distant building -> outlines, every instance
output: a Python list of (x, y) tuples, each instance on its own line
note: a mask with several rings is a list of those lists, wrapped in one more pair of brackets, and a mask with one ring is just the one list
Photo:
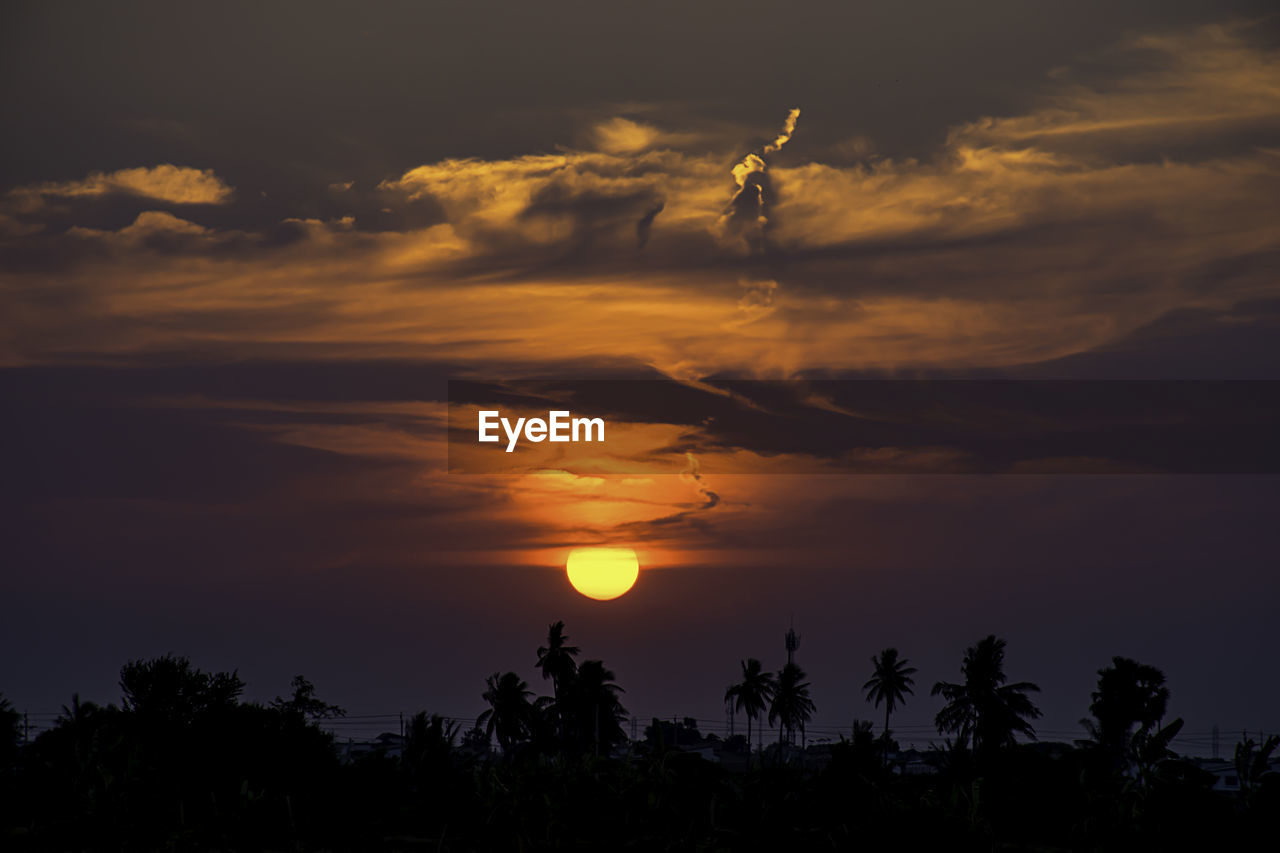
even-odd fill
[(338, 746), (339, 756), (344, 763), (348, 763), (371, 756), (378, 755), (398, 759), (403, 755), (405, 742), (405, 738), (401, 735), (393, 733), (382, 733), (370, 741), (361, 741), (349, 740), (345, 743)]
[(913, 748), (890, 755), (889, 759), (891, 764), (899, 775), (908, 776), (935, 775), (939, 772), (937, 764), (938, 758), (936, 752), (932, 754), (920, 751)]
[(1196, 762), (1199, 768), (1215, 775), (1215, 780), (1212, 790), (1227, 793), (1238, 793), (1240, 789), (1240, 781), (1233, 761), (1222, 759), (1203, 759)]

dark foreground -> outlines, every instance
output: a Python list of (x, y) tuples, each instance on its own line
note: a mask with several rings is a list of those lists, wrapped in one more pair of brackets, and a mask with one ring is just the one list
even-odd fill
[[(864, 723), (821, 753), (772, 746), (749, 757), (742, 735), (723, 742), (700, 735), (691, 724), (654, 723), (635, 744), (622, 735), (619, 689), (599, 661), (568, 667), (552, 680), (555, 695), (537, 699), (515, 675), (493, 676), (484, 695), (491, 708), (470, 731), (425, 712), (406, 721), (405, 731), (356, 756), (322, 728), (340, 710), (317, 700), (309, 682), (296, 678), (292, 695), (263, 706), (239, 701), (243, 685), (234, 673), (202, 673), (180, 657), (127, 664), (121, 674), (122, 706), (72, 702), (55, 725), (25, 745), (18, 739), (17, 714), (0, 703), (6, 735), (0, 757), (0, 848), (15, 850), (293, 850), (517, 851), (536, 850), (750, 851), (934, 849), (961, 850), (1087, 850), (1270, 849), (1280, 825), (1280, 778), (1267, 759), (1275, 741), (1238, 747), (1233, 791), (1214, 790), (1220, 777), (1168, 749), (1177, 725), (1116, 726), (1107, 715), (1103, 680), (1093, 705), (1102, 715), (1094, 738), (1074, 745), (1029, 743), (991, 736), (999, 707), (988, 707), (943, 748), (910, 758)], [(718, 755), (712, 762), (689, 750), (695, 746)]]

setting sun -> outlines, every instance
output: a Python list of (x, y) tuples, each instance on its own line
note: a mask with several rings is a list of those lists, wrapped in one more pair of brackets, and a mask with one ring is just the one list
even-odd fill
[(633, 549), (622, 547), (588, 547), (573, 550), (568, 557), (566, 568), (568, 578), (573, 587), (584, 596), (599, 600), (610, 600), (625, 594), (633, 587), (638, 577), (639, 569), (638, 559)]

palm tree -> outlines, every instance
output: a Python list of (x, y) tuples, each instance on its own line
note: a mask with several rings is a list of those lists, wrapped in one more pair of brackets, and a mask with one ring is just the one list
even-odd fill
[(406, 738), (402, 755), (402, 762), (414, 776), (428, 776), (446, 766), (455, 747), (458, 731), (458, 723), (436, 714), (429, 714), (424, 710), (410, 717), (405, 729)]
[(553, 686), (553, 692), (557, 697), (561, 684), (577, 670), (574, 658), (580, 653), (579, 647), (567, 645), (568, 638), (564, 633), (565, 623), (561, 620), (550, 625), (548, 631), (547, 645), (537, 649), (537, 667), (541, 670), (544, 680), (551, 679)]
[(803, 680), (807, 676), (801, 667), (793, 662), (788, 662), (779, 673), (768, 718), (770, 724), (779, 721), (779, 745), (782, 746), (784, 731), (789, 741), (793, 741), (795, 731), (798, 727), (803, 734), (804, 726), (817, 710), (809, 695), (809, 684)]
[(561, 718), (576, 735), (575, 742), (581, 746), (583, 752), (590, 750), (598, 755), (603, 750), (606, 754), (625, 739), (622, 723), (627, 713), (620, 701), (619, 694), (625, 691), (615, 681), (617, 675), (598, 660), (586, 660), (577, 670), (576, 674), (564, 684), (562, 696), (558, 703)]
[(732, 703), (735, 710), (743, 711), (747, 717), (747, 737), (748, 751), (750, 754), (752, 722), (768, 708), (773, 698), (775, 687), (773, 674), (763, 671), (761, 662), (756, 658), (740, 661), (742, 673), (742, 681), (729, 687), (725, 694), (725, 700)]
[(1017, 732), (1034, 739), (1034, 729), (1028, 721), (1039, 717), (1041, 713), (1028, 697), (1028, 693), (1039, 692), (1039, 686), (1029, 682), (1007, 684), (1003, 666), (1005, 641), (991, 634), (966, 650), (962, 666), (963, 683), (937, 682), (930, 695), (942, 695), (948, 703), (937, 715), (935, 720), (939, 733), (955, 733), (960, 747), (971, 744), (975, 753), (988, 753), (1002, 746), (1014, 744)]
[(914, 681), (910, 676), (918, 671), (904, 658), (900, 660), (897, 648), (886, 648), (877, 656), (870, 658), (874, 668), (872, 677), (862, 687), (867, 691), (866, 700), (877, 707), (883, 702), (885, 706), (885, 719), (883, 736), (886, 744), (885, 757), (887, 763), (888, 757), (889, 722), (891, 712), (897, 707), (905, 705), (905, 694), (913, 694), (912, 688)]
[(545, 718), (551, 725), (557, 736), (563, 740), (565, 736), (565, 728), (559, 701), (562, 687), (578, 672), (574, 658), (580, 653), (579, 647), (567, 645), (568, 638), (564, 631), (565, 624), (562, 619), (548, 626), (547, 646), (537, 648), (537, 667), (542, 673), (544, 680), (551, 679), (553, 688), (553, 702), (548, 706), (540, 706), (547, 716)]
[(477, 726), (483, 726), (488, 736), (496, 738), (505, 755), (509, 756), (513, 746), (528, 737), (533, 710), (529, 697), (533, 696), (526, 683), (514, 671), (501, 674), (496, 673), (487, 679), (487, 688), (481, 696), (491, 706), (477, 718)]

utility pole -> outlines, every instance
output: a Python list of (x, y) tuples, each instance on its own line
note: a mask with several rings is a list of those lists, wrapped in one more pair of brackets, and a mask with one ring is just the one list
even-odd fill
[[(798, 649), (800, 644), (800, 636), (794, 631), (794, 621), (792, 616), (792, 622), (785, 636), (785, 641), (788, 665), (794, 664), (795, 653)], [(788, 745), (794, 745), (794, 731), (788, 727), (787, 736)]]

